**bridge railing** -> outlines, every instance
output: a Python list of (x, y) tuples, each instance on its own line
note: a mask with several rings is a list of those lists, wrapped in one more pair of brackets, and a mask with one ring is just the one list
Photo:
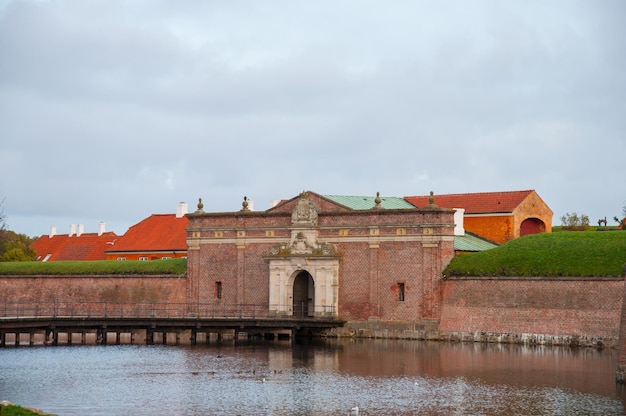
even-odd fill
[(283, 319), (334, 318), (335, 312), (332, 306), (321, 307), (314, 313), (310, 313), (306, 305), (287, 305), (247, 304), (243, 303), (233, 304), (168, 303), (130, 302), (74, 302), (60, 301), (38, 302), (12, 302), (6, 301), (0, 301), (0, 317), (7, 318), (43, 318), (47, 317), (96, 318), (100, 317), (113, 318), (195, 318), (264, 318)]

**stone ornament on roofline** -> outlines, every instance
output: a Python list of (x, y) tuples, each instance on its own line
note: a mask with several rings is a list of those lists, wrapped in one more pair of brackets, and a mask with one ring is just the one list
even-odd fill
[(427, 207), (430, 208), (438, 208), (438, 207), (435, 203), (434, 191), (430, 191), (429, 199), (428, 200), (429, 202)]
[(380, 197), (380, 192), (376, 192), (376, 196), (375, 201), (374, 199), (375, 205), (370, 209), (376, 210), (385, 209), (381, 204), (382, 200)]
[(318, 214), (314, 204), (308, 197), (308, 192), (301, 192), (300, 196), (292, 213), (291, 221), (292, 225), (298, 225), (317, 226)]
[(245, 211), (244, 212), (250, 211), (249, 207), (248, 209), (249, 203), (246, 196), (243, 197), (242, 207), (241, 211)]

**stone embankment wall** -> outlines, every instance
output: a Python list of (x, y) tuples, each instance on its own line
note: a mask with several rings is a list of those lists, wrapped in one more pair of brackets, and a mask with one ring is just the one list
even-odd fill
[(69, 302), (119, 302), (150, 303), (184, 303), (186, 299), (186, 290), (187, 280), (184, 276), (168, 275), (110, 275), (94, 276), (72, 275), (62, 276), (36, 275), (30, 276), (21, 275), (17, 276), (0, 276), (0, 292), (3, 300), (10, 302), (50, 302), (54, 301)]
[(441, 314), (438, 320), (423, 320), (411, 323), (384, 322), (374, 319), (364, 322), (349, 322), (346, 327), (334, 331), (328, 335), (381, 338), (417, 339), (476, 342), (513, 343), (532, 345), (560, 345), (573, 346), (616, 347), (618, 343), (624, 286), (624, 278), (527, 278), (450, 278), (443, 281), (442, 289)]

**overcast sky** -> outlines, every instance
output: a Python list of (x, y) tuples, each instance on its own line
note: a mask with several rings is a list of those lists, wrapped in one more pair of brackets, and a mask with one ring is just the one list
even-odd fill
[(86, 232), (97, 232), (100, 221), (117, 234), (154, 213), (175, 213), (178, 202), (187, 202), (192, 212), (201, 196), (205, 211), (237, 211), (246, 195), (257, 210), (268, 209), (271, 200), (294, 197), (304, 189), (322, 194), (399, 196), (535, 189), (554, 212), (553, 224), (560, 225), (560, 217), (569, 211), (589, 215), (592, 224), (606, 216), (610, 225), (626, 204), (626, 3), (622, 0), (419, 1), (415, 0), (229, 1), (0, 0), (0, 198), (9, 229), (31, 236), (48, 234), (52, 225), (65, 234), (72, 224), (83, 224)]

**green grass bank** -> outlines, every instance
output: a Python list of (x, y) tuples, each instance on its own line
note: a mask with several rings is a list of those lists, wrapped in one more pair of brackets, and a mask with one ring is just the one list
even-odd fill
[[(491, 250), (468, 254), (461, 254), (455, 257), (444, 272), (445, 276), (518, 276), (569, 277), (598, 277), (623, 276), (626, 262), (626, 231), (560, 231), (556, 232), (531, 235), (516, 239)], [(187, 259), (170, 259), (151, 261), (74, 261), (52, 262), (0, 262), (0, 275), (161, 275), (165, 274), (182, 275), (186, 273)]]
[(52, 416), (56, 416), (51, 414), (45, 413), (38, 409), (33, 409), (16, 405), (4, 401), (0, 403), (0, 416)]
[(0, 275), (161, 275), (165, 274), (182, 275), (186, 273), (187, 263), (187, 259), (165, 259), (167, 260), (143, 261), (114, 261), (110, 260), (94, 261), (70, 261), (48, 262), (0, 262)]
[(482, 252), (458, 255), (451, 262), (444, 272), (446, 277), (459, 276), (504, 276), (579, 277), (595, 277), (624, 276), (624, 266), (626, 262), (626, 231), (561, 231), (557, 232), (529, 235), (506, 243), (496, 248)]

